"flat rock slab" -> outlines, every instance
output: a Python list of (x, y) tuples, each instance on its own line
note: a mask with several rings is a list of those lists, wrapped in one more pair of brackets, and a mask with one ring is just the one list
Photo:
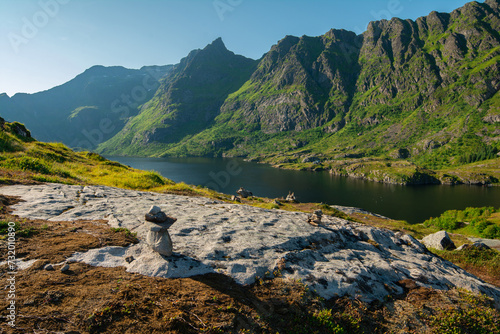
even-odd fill
[[(12, 186), (0, 188), (1, 194), (21, 197), (24, 201), (13, 206), (14, 213), (20, 217), (44, 219), (52, 221), (71, 221), (81, 219), (106, 219), (111, 227), (124, 227), (137, 233), (141, 243), (127, 247), (107, 247), (74, 254), (67, 262), (81, 261), (92, 265), (108, 267), (123, 266), (130, 272), (162, 277), (186, 277), (214, 272), (219, 272), (230, 276), (242, 284), (251, 284), (258, 278), (278, 270), (287, 278), (300, 279), (325, 298), (348, 295), (365, 301), (380, 300), (387, 296), (402, 293), (404, 289), (396, 283), (404, 279), (410, 279), (420, 286), (446, 290), (453, 286), (490, 295), (500, 307), (500, 289), (485, 283), (451, 263), (431, 254), (423, 245), (410, 236), (327, 216), (322, 217), (323, 226), (315, 227), (307, 223), (308, 214), (303, 213), (264, 209), (238, 204), (230, 204), (199, 197), (191, 197), (135, 191), (99, 186), (73, 186), (54, 184), (32, 186)], [(153, 205), (157, 205), (167, 214), (176, 217), (177, 221), (169, 230), (172, 239), (174, 254), (168, 258), (154, 252), (145, 242), (147, 230), (143, 214)]]

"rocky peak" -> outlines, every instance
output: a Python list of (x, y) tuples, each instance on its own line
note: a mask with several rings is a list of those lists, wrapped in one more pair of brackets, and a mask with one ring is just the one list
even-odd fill
[(212, 48), (226, 50), (227, 52), (227, 49), (221, 37), (219, 37), (216, 39), (210, 44), (205, 47), (205, 50)]
[(484, 3), (484, 4), (489, 6), (491, 9), (497, 13), (499, 13), (500, 11), (500, 0), (486, 0)]

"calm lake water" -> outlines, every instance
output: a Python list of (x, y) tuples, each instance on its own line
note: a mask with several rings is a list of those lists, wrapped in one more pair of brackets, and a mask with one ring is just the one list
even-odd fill
[(408, 186), (390, 185), (330, 175), (328, 172), (312, 172), (283, 170), (260, 164), (248, 162), (238, 159), (188, 158), (157, 158), (111, 157), (107, 158), (138, 169), (153, 170), (174, 181), (203, 186), (228, 194), (236, 194), (236, 190), (242, 187), (251, 191), (256, 196), (272, 198), (285, 196), (292, 190), (300, 202), (322, 202), (327, 204), (357, 207), (392, 218), (405, 220), (412, 223), (419, 223), (431, 217), (437, 216), (449, 209), (463, 209), (469, 206), (489, 206), (500, 207), (500, 187), (427, 185), (423, 186)]

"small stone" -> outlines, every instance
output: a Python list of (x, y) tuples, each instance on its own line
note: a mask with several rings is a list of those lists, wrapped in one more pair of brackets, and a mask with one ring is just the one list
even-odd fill
[(27, 306), (31, 306), (35, 305), (36, 302), (35, 297), (30, 297), (30, 298), (24, 301), (23, 305)]
[(65, 272), (69, 270), (70, 266), (69, 268), (69, 263), (68, 265), (67, 263), (63, 265), (60, 270), (61, 272)]
[(282, 203), (275, 199), (273, 203), (279, 206), (282, 206)]
[(148, 214), (149, 214), (153, 216), (159, 213), (160, 211), (161, 213), (161, 208), (157, 206), (154, 205), (149, 209)]
[(128, 263), (130, 263), (134, 261), (136, 259), (132, 256), (129, 256), (125, 258), (125, 261)]
[(54, 271), (54, 268), (52, 264), (48, 264), (46, 265), (45, 265), (43, 269), (47, 271)]
[(240, 202), (241, 202), (241, 201), (240, 197), (233, 195), (232, 194), (231, 201)]
[(145, 216), (146, 221), (157, 223), (161, 223), (165, 222), (168, 218), (166, 214), (165, 213), (160, 211), (160, 212), (157, 213), (153, 215), (148, 213)]

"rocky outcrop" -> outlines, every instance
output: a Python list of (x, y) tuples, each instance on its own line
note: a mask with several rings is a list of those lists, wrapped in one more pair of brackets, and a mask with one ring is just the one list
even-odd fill
[[(45, 185), (1, 187), (0, 194), (22, 197), (23, 201), (13, 206), (14, 214), (24, 217), (47, 219), (52, 221), (82, 219), (106, 219), (111, 226), (127, 228), (136, 233), (140, 243), (126, 247), (107, 247), (74, 254), (67, 262), (79, 261), (98, 266), (123, 266), (130, 272), (162, 277), (186, 277), (215, 272), (224, 273), (242, 284), (251, 284), (259, 277), (276, 273), (286, 278), (300, 279), (325, 298), (340, 296), (351, 296), (365, 301), (380, 300), (404, 291), (399, 282), (409, 280), (417, 286), (446, 290), (452, 287), (459, 287), (492, 296), (500, 307), (500, 289), (485, 283), (451, 263), (436, 256), (426, 250), (425, 246), (410, 236), (364, 225), (325, 215), (321, 219), (322, 224), (316, 227), (307, 224), (307, 213), (263, 209), (244, 205), (224, 203), (204, 198), (131, 191), (105, 187), (91, 187), (45, 184)], [(178, 221), (169, 230), (174, 246), (172, 256), (165, 257), (153, 251), (145, 240), (148, 231), (143, 222), (144, 213), (152, 204), (156, 203), (167, 212), (175, 212)], [(87, 198), (85, 202), (78, 201), (81, 196)]]

